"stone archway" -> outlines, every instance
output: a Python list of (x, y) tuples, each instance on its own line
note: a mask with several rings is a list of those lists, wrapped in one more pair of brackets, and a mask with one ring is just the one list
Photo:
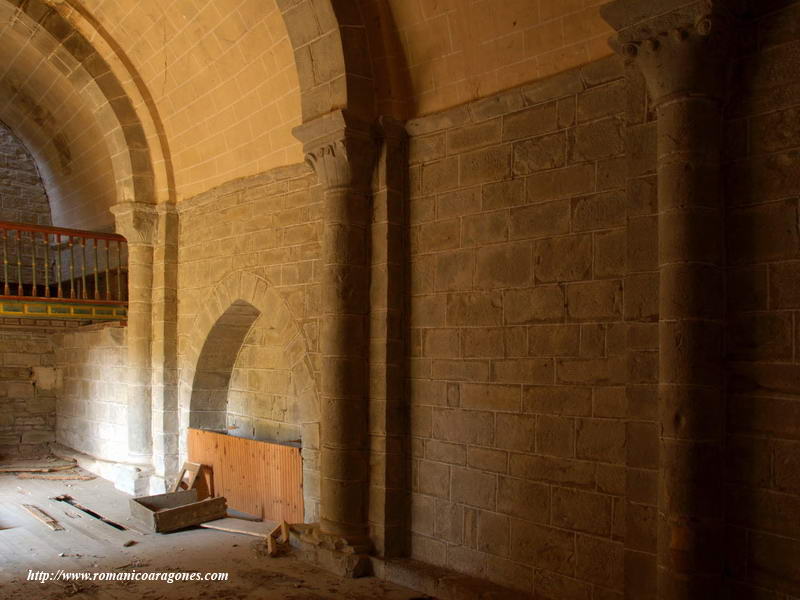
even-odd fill
[[(232, 376), (255, 365), (266, 367), (272, 359), (290, 383), (285, 395), (292, 403), (288, 415), (289, 424), (297, 432), (302, 446), (305, 521), (317, 521), (319, 510), (319, 475), (318, 466), (320, 409), (315, 376), (304, 335), (283, 299), (270, 285), (267, 280), (253, 273), (240, 271), (229, 275), (217, 284), (208, 296), (204, 310), (196, 317), (181, 361), (178, 430), (180, 460), (185, 460), (187, 449), (187, 431), (189, 427), (228, 432), (228, 424), (251, 418), (255, 426), (251, 432), (244, 427), (230, 432), (234, 435), (270, 441), (287, 441), (264, 433), (264, 422), (271, 421), (258, 411), (234, 406), (238, 399), (229, 395), (233, 386), (235, 395), (243, 393), (232, 380)], [(252, 347), (263, 346), (273, 359), (262, 355), (242, 356), (251, 338), (248, 334), (256, 335)], [(258, 394), (260, 385), (254, 383), (251, 393)], [(256, 427), (260, 419), (261, 429)]]

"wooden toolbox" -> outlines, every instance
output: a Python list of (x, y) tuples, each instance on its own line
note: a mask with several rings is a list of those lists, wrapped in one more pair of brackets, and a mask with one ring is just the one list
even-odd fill
[(162, 533), (174, 531), (213, 520), (227, 517), (227, 506), (225, 497), (209, 498), (198, 502), (196, 489), (187, 490), (130, 499), (131, 515), (146, 525), (149, 530)]

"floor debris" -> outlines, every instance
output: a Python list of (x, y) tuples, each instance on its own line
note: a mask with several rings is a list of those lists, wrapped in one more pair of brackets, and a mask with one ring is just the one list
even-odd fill
[(77, 465), (77, 461), (69, 461), (57, 459), (37, 459), (35, 460), (19, 460), (4, 464), (0, 464), (0, 473), (44, 473), (74, 469)]
[(51, 499), (56, 501), (68, 503), (79, 510), (121, 531), (127, 530), (126, 527), (116, 522), (111, 520), (81, 504), (76, 501), (69, 495), (64, 494), (51, 498)]
[(96, 476), (77, 472), (65, 471), (53, 473), (43, 472), (20, 472), (15, 475), (19, 479), (33, 479), (56, 480), (74, 480), (87, 481), (95, 479)]
[(21, 506), (35, 518), (55, 531), (63, 531), (64, 527), (60, 525), (60, 523), (35, 505), (25, 504)]

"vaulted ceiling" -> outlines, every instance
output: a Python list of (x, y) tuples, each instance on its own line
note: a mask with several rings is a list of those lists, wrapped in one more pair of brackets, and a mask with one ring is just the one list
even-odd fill
[[(92, 229), (113, 229), (109, 206), (124, 200), (164, 201), (185, 199), (226, 181), (302, 160), (302, 147), (290, 131), (302, 121), (301, 86), (305, 67), (298, 47), (324, 28), (320, 15), (304, 8), (311, 0), (0, 0), (0, 51), (6, 59), (0, 67), (0, 118), (27, 144), (42, 173), (56, 225)], [(343, 40), (357, 30), (350, 23), (358, 18), (369, 42), (365, 69), (373, 71), (369, 83), (377, 112), (403, 118), (430, 113), (555, 73), (607, 54), (608, 29), (598, 15), (598, 0), (350, 0), (327, 0), (339, 18)], [(308, 67), (317, 75), (329, 67), (318, 59)]]

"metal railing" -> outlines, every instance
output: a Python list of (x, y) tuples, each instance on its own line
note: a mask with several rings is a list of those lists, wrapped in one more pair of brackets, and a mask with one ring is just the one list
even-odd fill
[(59, 301), (93, 304), (118, 305), (127, 303), (127, 246), (125, 238), (119, 235), (0, 221), (0, 253), (2, 257), (2, 268), (0, 286), (0, 299)]

